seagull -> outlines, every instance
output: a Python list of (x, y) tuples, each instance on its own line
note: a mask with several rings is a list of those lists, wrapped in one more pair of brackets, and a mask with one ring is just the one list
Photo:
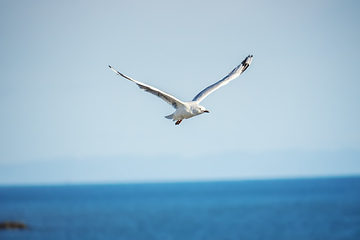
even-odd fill
[(113, 68), (109, 64), (109, 68), (119, 75), (137, 84), (139, 88), (144, 90), (162, 99), (169, 104), (173, 106), (177, 110), (164, 118), (171, 119), (176, 122), (175, 125), (179, 125), (183, 119), (187, 119), (204, 113), (209, 113), (209, 111), (204, 107), (200, 105), (200, 102), (205, 99), (208, 95), (236, 78), (241, 74), (248, 68), (252, 61), (253, 55), (249, 55), (235, 68), (226, 76), (222, 79), (215, 83), (209, 86), (200, 92), (194, 97), (192, 101), (184, 102), (169, 94), (156, 88), (143, 83), (133, 79), (121, 73)]

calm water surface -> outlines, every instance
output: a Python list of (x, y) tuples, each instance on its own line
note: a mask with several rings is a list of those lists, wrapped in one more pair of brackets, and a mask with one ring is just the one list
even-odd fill
[(135, 184), (103, 185), (57, 186), (15, 187), (0, 187), (0, 221), (13, 220), (25, 222), (30, 227), (26, 230), (0, 230), (0, 239), (56, 240), (71, 239), (85, 239), (166, 240), (182, 240), (271, 239), (360, 239), (360, 177), (355, 178), (338, 178), (223, 182), (191, 183)]

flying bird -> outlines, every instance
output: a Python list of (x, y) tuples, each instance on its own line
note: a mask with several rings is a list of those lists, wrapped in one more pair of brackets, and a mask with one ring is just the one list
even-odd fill
[(236, 78), (241, 74), (248, 68), (252, 61), (253, 55), (249, 55), (235, 68), (226, 76), (222, 79), (215, 83), (209, 86), (196, 95), (192, 100), (193, 101), (184, 102), (169, 94), (156, 88), (143, 83), (133, 79), (121, 73), (113, 68), (109, 64), (109, 68), (119, 75), (135, 83), (142, 89), (162, 99), (169, 104), (173, 106), (177, 110), (164, 118), (171, 119), (176, 122), (175, 125), (179, 125), (183, 119), (187, 119), (204, 113), (209, 113), (209, 111), (204, 107), (200, 105), (200, 102), (205, 99), (208, 95)]

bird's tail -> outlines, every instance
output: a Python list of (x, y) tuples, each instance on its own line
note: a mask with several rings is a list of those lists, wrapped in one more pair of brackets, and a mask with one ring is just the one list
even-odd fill
[(168, 119), (173, 119), (173, 115), (175, 114), (171, 114), (167, 116), (164, 117)]

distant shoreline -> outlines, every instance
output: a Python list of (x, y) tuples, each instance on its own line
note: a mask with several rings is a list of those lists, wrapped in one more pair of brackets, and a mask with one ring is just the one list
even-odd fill
[(154, 181), (139, 181), (117, 182), (81, 182), (77, 183), (75, 182), (71, 183), (67, 183), (31, 184), (0, 184), (0, 188), (15, 187), (51, 187), (49, 186), (55, 187), (60, 186), (58, 187), (71, 186), (85, 186), (118, 185), (142, 185), (165, 184), (183, 184), (206, 183), (214, 183), (231, 182), (268, 181), (287, 181), (298, 180), (335, 179), (349, 179), (354, 178), (352, 179), (360, 178), (360, 175), (335, 175), (333, 176), (300, 176), (290, 177), (258, 178), (231, 179), (197, 179), (199, 180), (192, 179), (188, 180), (184, 180), (178, 179), (180, 180)]

